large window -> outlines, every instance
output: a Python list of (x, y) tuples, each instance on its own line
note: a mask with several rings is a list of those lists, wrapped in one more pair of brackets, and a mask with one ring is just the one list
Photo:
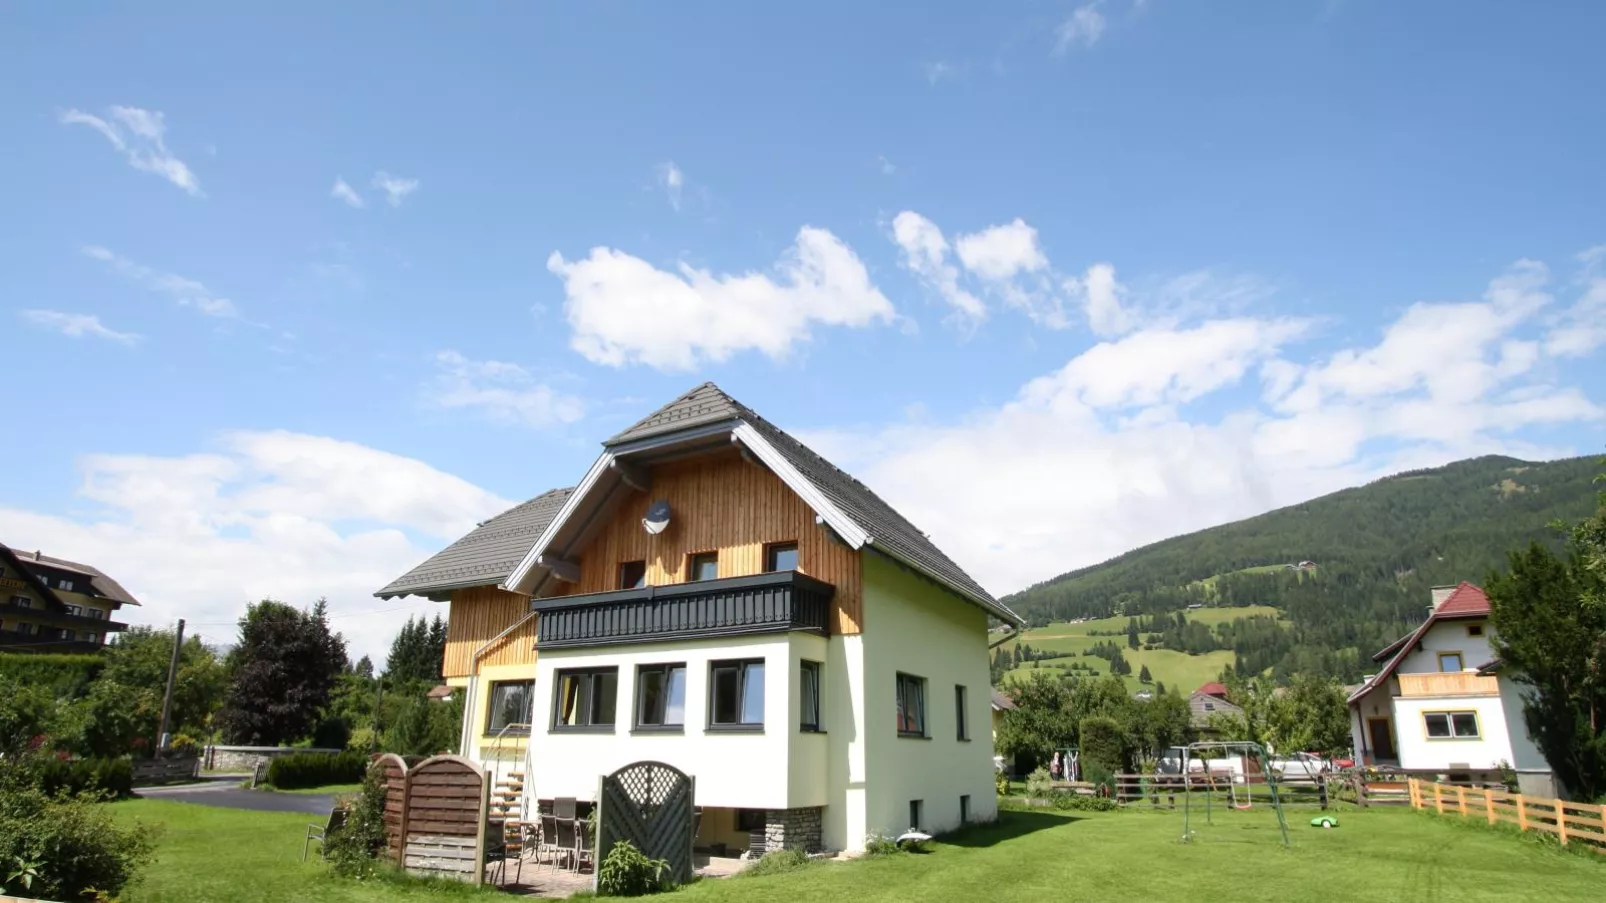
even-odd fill
[(32, 607), (32, 598), (22, 595), (13, 595), (10, 599), (10, 604), (15, 607), (27, 609)]
[(1431, 739), (1474, 739), (1480, 737), (1479, 727), (1476, 713), (1471, 711), (1462, 712), (1433, 712), (1423, 713), (1427, 737)]
[(513, 725), (520, 725), (511, 729), (509, 733), (527, 733), (531, 707), (531, 693), (533, 689), (533, 681), (507, 681), (491, 683), (489, 697), (486, 734), (496, 734)]
[(966, 741), (970, 739), (968, 730), (967, 707), (967, 691), (964, 685), (955, 685), (955, 699), (957, 734), (957, 740)]
[(553, 730), (592, 730), (610, 732), (615, 724), (617, 693), (617, 667), (558, 671), (553, 721)]
[(618, 589), (630, 589), (643, 587), (645, 583), (646, 565), (645, 561), (630, 561), (620, 563), (618, 574)]
[(717, 552), (707, 552), (691, 555), (688, 559), (688, 581), (702, 581), (713, 580), (718, 577), (718, 557)]
[(1460, 652), (1442, 652), (1438, 654), (1438, 662), (1440, 672), (1459, 672), (1463, 670), (1463, 660)]
[(93, 619), (102, 619), (106, 616), (103, 610), (95, 608), (86, 608), (85, 612), (87, 616)]
[(821, 663), (807, 660), (801, 662), (800, 675), (800, 730), (817, 733), (822, 730), (820, 713), (821, 681)]
[(796, 570), (799, 562), (798, 553), (798, 544), (793, 542), (771, 544), (765, 548), (765, 570), (769, 572)]
[(763, 660), (713, 662), (710, 668), (710, 689), (709, 724), (711, 728), (730, 730), (756, 730), (762, 728), (764, 715), (765, 666)]
[(925, 678), (899, 673), (896, 677), (897, 685), (897, 728), (900, 736), (919, 737), (926, 737), (925, 700)]
[(640, 729), (681, 729), (684, 724), (686, 669), (684, 663), (640, 666), (637, 672), (636, 713), (635, 728)]

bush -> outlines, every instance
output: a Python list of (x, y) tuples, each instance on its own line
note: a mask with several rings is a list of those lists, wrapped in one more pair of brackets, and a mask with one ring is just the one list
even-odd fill
[(902, 854), (904, 850), (894, 838), (890, 838), (875, 834), (871, 834), (867, 837), (863, 854), (867, 857), (878, 857)]
[(1062, 791), (1056, 793), (1052, 798), (1052, 803), (1056, 809), (1069, 811), (1113, 811), (1119, 808), (1117, 802), (1113, 799), (1106, 797), (1084, 795)]
[(51, 797), (35, 783), (42, 763), (13, 757), (0, 763), (0, 876), (8, 893), (43, 899), (81, 900), (93, 890), (113, 897), (133, 880), (138, 869), (151, 858), (154, 833), (144, 826), (119, 827), (108, 808), (100, 805), (93, 795)]
[(665, 860), (650, 859), (628, 840), (617, 840), (606, 856), (598, 872), (597, 889), (599, 896), (633, 897), (656, 893), (665, 889), (664, 873), (669, 866)]
[(55, 698), (68, 698), (83, 695), (105, 665), (107, 659), (99, 654), (72, 654), (0, 653), (0, 682), (14, 682), (21, 685), (41, 688)]
[(368, 768), (362, 783), (362, 790), (353, 802), (345, 824), (339, 831), (333, 833), (324, 841), (322, 851), (325, 859), (329, 860), (335, 873), (346, 877), (359, 878), (373, 877), (381, 871), (379, 855), (385, 846), (386, 839), (384, 825), (385, 791), (384, 768), (376, 763)]
[(343, 749), (347, 748), (351, 735), (351, 728), (344, 718), (337, 716), (332, 716), (321, 719), (314, 728), (311, 739), (311, 746), (327, 749)]
[(813, 861), (803, 848), (788, 848), (767, 853), (739, 874), (743, 876), (767, 876), (793, 872), (812, 865)]
[(1008, 774), (1001, 771), (995, 774), (995, 788), (998, 796), (1008, 796), (1011, 792), (1011, 782)]
[(1028, 775), (1026, 783), (1026, 794), (1028, 798), (1037, 799), (1048, 798), (1053, 790), (1051, 775), (1046, 768), (1039, 767)]
[(1080, 725), (1080, 760), (1084, 768), (1084, 773), (1089, 775), (1098, 770), (1111, 774), (1122, 772), (1126, 757), (1125, 739), (1120, 724), (1113, 718), (1105, 716), (1091, 716), (1083, 719)]
[(100, 796), (123, 797), (132, 793), (132, 765), (128, 759), (87, 758), (83, 759), (45, 759), (35, 766), (38, 785), (43, 792), (51, 796), (64, 795), (76, 796), (88, 793)]
[(280, 790), (300, 789), (337, 784), (348, 784), (362, 781), (367, 770), (368, 756), (356, 752), (334, 753), (299, 753), (274, 758), (269, 765), (265, 782)]

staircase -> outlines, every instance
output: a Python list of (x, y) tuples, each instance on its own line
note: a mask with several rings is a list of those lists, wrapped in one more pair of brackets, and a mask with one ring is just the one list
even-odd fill
[(503, 828), (508, 861), (516, 860), (523, 852), (523, 826), (527, 822), (524, 765), (522, 758), (515, 760), (508, 757), (518, 748), (514, 741), (528, 737), (530, 726), (526, 724), (509, 724), (499, 732), (491, 748), (491, 754), (486, 763), (489, 778), (492, 782), (488, 810), (488, 818), (492, 825), (500, 824)]

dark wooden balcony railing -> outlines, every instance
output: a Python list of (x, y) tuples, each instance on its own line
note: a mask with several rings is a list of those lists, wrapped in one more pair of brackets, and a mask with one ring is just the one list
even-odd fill
[(760, 575), (534, 600), (531, 609), (539, 613), (537, 649), (595, 646), (647, 642), (671, 639), (731, 636), (801, 630), (827, 635), (833, 585), (791, 570)]

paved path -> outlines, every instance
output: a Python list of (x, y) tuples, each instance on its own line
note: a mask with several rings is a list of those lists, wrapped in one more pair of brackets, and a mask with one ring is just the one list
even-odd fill
[(332, 795), (288, 793), (246, 790), (239, 787), (240, 776), (220, 779), (212, 779), (188, 785), (135, 788), (140, 797), (239, 809), (280, 812), (297, 812), (315, 815), (327, 816), (335, 803)]

